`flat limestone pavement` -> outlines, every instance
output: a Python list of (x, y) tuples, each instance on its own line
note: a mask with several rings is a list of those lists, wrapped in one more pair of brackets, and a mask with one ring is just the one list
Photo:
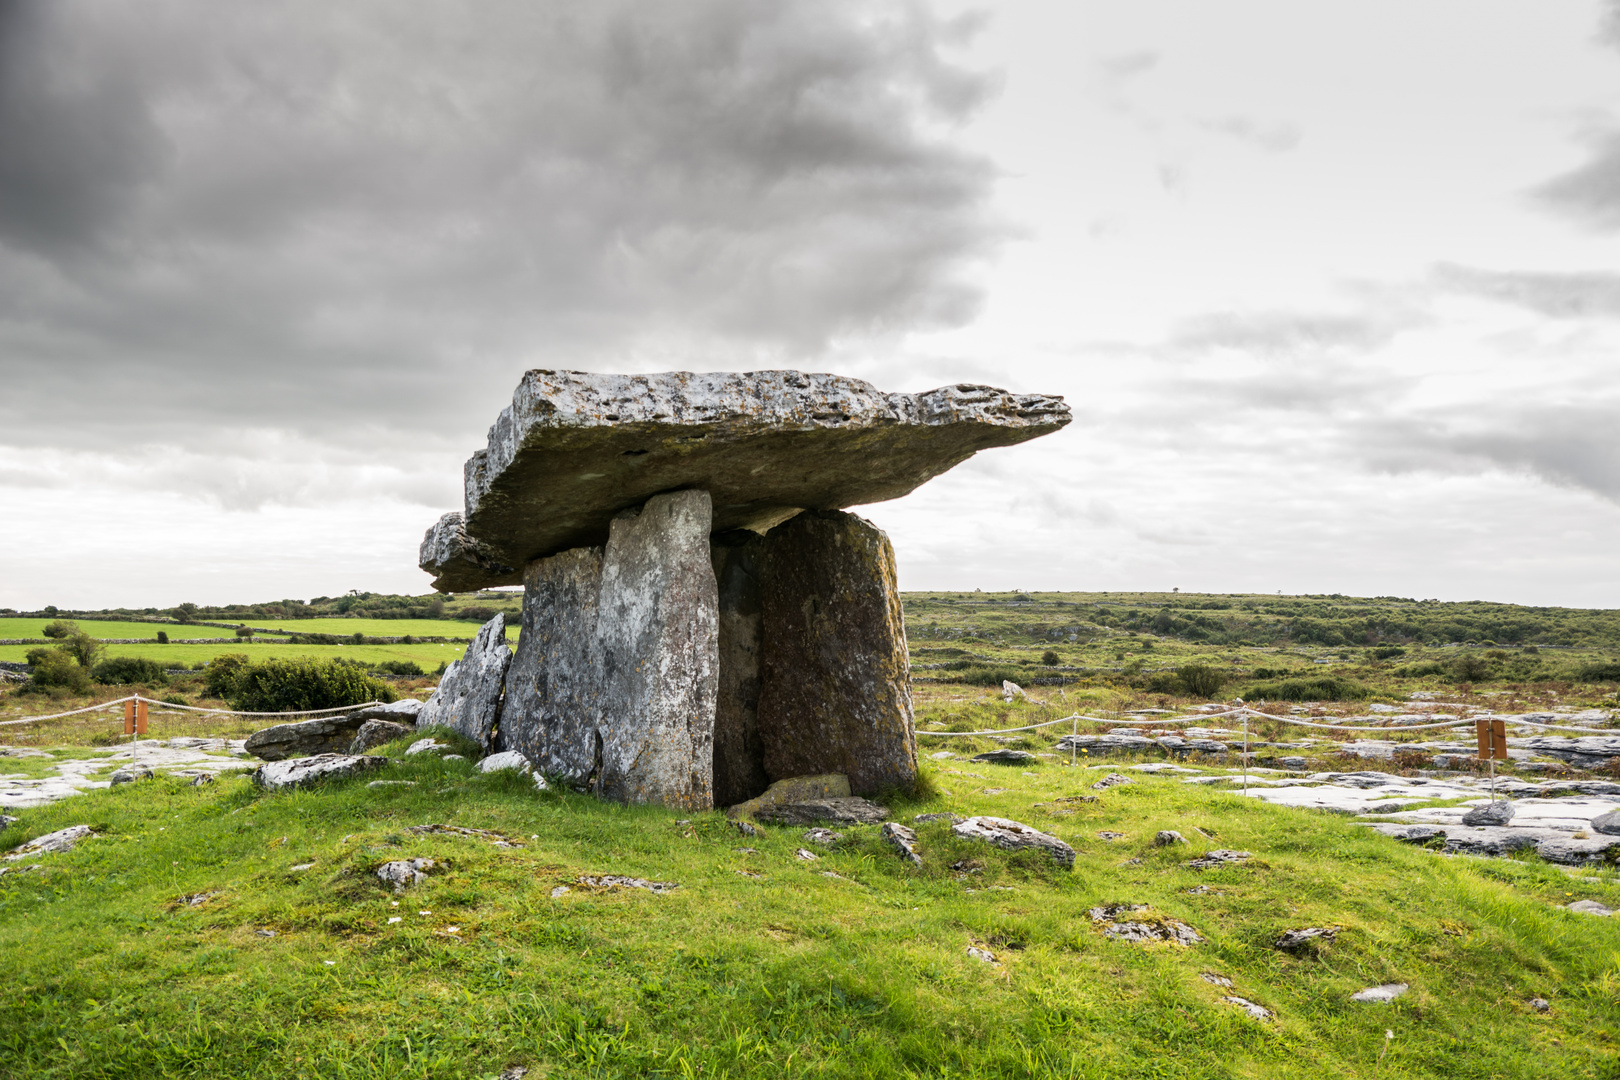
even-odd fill
[(464, 512), (443, 517), (424, 537), (419, 560), (441, 592), (519, 583), (529, 561), (574, 548), (603, 546), (615, 515), (663, 492), (699, 487), (713, 496), (713, 530), (748, 528), (762, 532), (802, 509), (835, 509), (898, 498), (985, 448), (1017, 444), (1059, 429), (1071, 420), (1061, 397), (1015, 394), (989, 387), (963, 384), (917, 394), (882, 393), (861, 379), (790, 371), (624, 375), (536, 369), (527, 373), (491, 430), (487, 446), (466, 462)]

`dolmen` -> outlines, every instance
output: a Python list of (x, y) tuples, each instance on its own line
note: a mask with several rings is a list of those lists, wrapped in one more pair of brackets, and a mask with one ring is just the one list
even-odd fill
[(626, 375), (530, 370), (464, 471), (465, 509), (442, 517), (425, 535), (419, 561), (441, 593), (523, 584), (522, 623), (515, 654), (507, 647), (504, 615), (488, 622), (418, 715), (417, 725), (449, 725), (493, 752), (518, 750), (541, 772), (616, 801), (699, 810), (752, 800), (778, 779), (843, 773), (856, 796), (911, 786), (917, 774), (908, 656), (893, 548), (884, 532), (843, 508), (898, 498), (983, 449), (1026, 442), (1070, 423), (1063, 399), (961, 384), (916, 394), (882, 393), (860, 379), (792, 371)]

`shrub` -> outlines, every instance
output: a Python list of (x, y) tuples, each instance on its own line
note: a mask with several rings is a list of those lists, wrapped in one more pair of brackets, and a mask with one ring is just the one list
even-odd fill
[(1187, 664), (1179, 668), (1176, 673), (1178, 680), (1189, 694), (1199, 697), (1212, 698), (1218, 693), (1226, 681), (1225, 675), (1216, 669), (1200, 664)]
[(254, 637), (254, 630), (246, 626), (239, 626), (235, 631), (235, 635), (240, 639), (248, 639)]
[(1383, 660), (1392, 659), (1406, 655), (1406, 651), (1404, 648), (1392, 646), (1385, 646), (1373, 650), (1373, 655), (1375, 659)]
[(1250, 686), (1244, 696), (1249, 700), (1288, 701), (1341, 701), (1362, 700), (1371, 695), (1371, 690), (1353, 680), (1330, 676), (1312, 678), (1296, 678)]
[(134, 657), (112, 657), (98, 664), (92, 671), (96, 681), (105, 684), (130, 684), (145, 683), (166, 684), (168, 680), (163, 664), (153, 660)]
[(163, 644), (167, 644), (169, 641), (166, 631), (159, 630), (156, 635), (156, 642)]
[(1054, 650), (1046, 650), (1041, 657), (1041, 664), (1048, 666), (1057, 666), (1060, 662), (1060, 657)]
[(205, 669), (205, 685), (209, 696), (228, 700), (236, 691), (238, 679), (251, 662), (247, 654), (221, 654), (208, 663)]
[(31, 649), (26, 653), (26, 661), (34, 668), (30, 681), (32, 686), (40, 688), (61, 687), (77, 692), (87, 691), (90, 686), (90, 672), (77, 662), (72, 653), (63, 647)]
[(371, 700), (394, 701), (398, 697), (388, 684), (368, 675), (360, 663), (344, 658), (321, 659), (308, 657), (295, 657), (245, 665), (235, 674), (233, 690), (225, 696), (233, 708), (242, 711), (276, 712), (306, 709), (319, 709), (358, 704)]
[(481, 606), (467, 606), (455, 613), (455, 618), (462, 620), (472, 621), (480, 623), (486, 622), (499, 613), (496, 608)]
[(1578, 670), (1577, 677), (1582, 680), (1590, 682), (1609, 681), (1620, 681), (1620, 661), (1610, 660), (1584, 666)]
[(1469, 682), (1488, 681), (1492, 674), (1490, 665), (1485, 657), (1471, 654), (1465, 654), (1454, 659), (1449, 666), (1449, 674), (1458, 683)]
[(404, 660), (393, 660), (380, 663), (374, 666), (374, 671), (398, 676), (413, 677), (419, 677), (425, 674), (422, 668), (414, 661)]
[(71, 621), (63, 620), (55, 620), (44, 627), (41, 634), (45, 637), (52, 639), (62, 639), (78, 629), (77, 624)]

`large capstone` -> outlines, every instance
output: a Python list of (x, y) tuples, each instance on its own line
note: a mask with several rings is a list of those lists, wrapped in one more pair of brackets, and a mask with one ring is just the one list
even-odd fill
[(655, 803), (688, 810), (713, 806), (713, 736), (718, 683), (717, 598), (709, 547), (710, 503), (705, 491), (681, 491), (653, 497), (638, 511), (623, 513), (615, 520), (605, 549), (578, 549), (531, 563), (526, 574), (524, 627), (509, 678), (501, 723), (501, 745), (521, 751), (543, 771), (575, 783), (588, 783), (600, 794), (618, 801)]
[(417, 712), (417, 727), (441, 726), (449, 727), (486, 748), (491, 747), (493, 731), (500, 715), (503, 686), (512, 655), (505, 641), (505, 615), (499, 613), (480, 628), (462, 659), (449, 665), (433, 695)]
[(748, 530), (736, 530), (713, 537), (711, 556), (718, 594), (719, 681), (714, 732), (713, 784), (715, 805), (730, 806), (756, 797), (771, 784), (764, 767), (764, 751), (757, 725), (762, 650), (760, 584), (765, 538)]
[(767, 536), (761, 591), (763, 654), (757, 725), (766, 775), (777, 778), (823, 773), (845, 773), (855, 795), (873, 794), (891, 786), (909, 788), (916, 779), (917, 767), (907, 648), (892, 546), (884, 532), (855, 515), (839, 511), (811, 511), (776, 527)]
[(464, 466), (464, 511), (444, 516), (424, 537), (419, 560), (442, 592), (518, 583), (531, 561), (574, 548), (604, 546), (614, 517), (662, 492), (700, 488), (712, 495), (712, 528), (766, 530), (803, 509), (834, 509), (896, 499), (986, 448), (1016, 444), (1055, 431), (1070, 422), (1069, 408), (1058, 398), (963, 384), (917, 394), (883, 393), (861, 380), (836, 375), (778, 371), (742, 373), (620, 375), (535, 369), (527, 373), (489, 434), (488, 444)]

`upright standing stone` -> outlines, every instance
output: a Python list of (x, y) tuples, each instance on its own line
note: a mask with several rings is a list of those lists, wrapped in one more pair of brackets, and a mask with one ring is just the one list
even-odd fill
[(517, 649), (507, 674), (500, 730), (501, 748), (518, 750), (542, 772), (574, 784), (586, 782), (599, 766), (598, 730), (600, 726), (601, 658), (596, 634), (603, 554), (601, 548), (579, 548), (532, 562), (525, 569), (522, 626)]
[(717, 594), (710, 558), (711, 501), (708, 492), (689, 490), (654, 496), (638, 511), (626, 512), (613, 520), (604, 554), (598, 612), (597, 639), (602, 651), (601, 766), (596, 789), (605, 797), (628, 803), (658, 803), (670, 807), (699, 810), (713, 807), (713, 739), (718, 681)]
[(731, 806), (756, 797), (768, 788), (771, 782), (765, 771), (763, 748), (756, 725), (760, 686), (761, 632), (760, 577), (765, 538), (749, 530), (735, 530), (713, 536), (711, 556), (718, 592), (719, 681), (714, 734), (714, 801), (717, 806)]
[(767, 536), (761, 595), (764, 652), (757, 720), (767, 774), (773, 779), (820, 773), (846, 773), (855, 794), (872, 794), (889, 785), (910, 786), (918, 775), (907, 650), (892, 546), (884, 532), (857, 516), (840, 511), (808, 511), (772, 529)]
[(503, 684), (513, 655), (505, 642), (505, 615), (499, 613), (481, 627), (462, 659), (449, 665), (434, 693), (417, 714), (418, 728), (436, 725), (452, 728), (487, 749), (491, 747), (493, 732), (500, 715)]

